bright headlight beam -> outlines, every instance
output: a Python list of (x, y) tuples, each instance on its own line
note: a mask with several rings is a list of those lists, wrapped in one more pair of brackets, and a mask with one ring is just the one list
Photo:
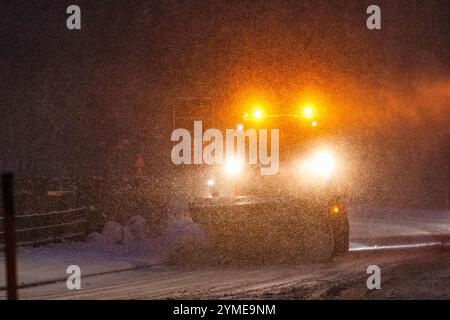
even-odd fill
[(239, 175), (242, 171), (243, 167), (243, 163), (241, 160), (234, 158), (229, 158), (225, 163), (225, 167), (224, 167), (226, 174), (233, 177)]
[(330, 178), (336, 167), (336, 161), (334, 157), (330, 152), (326, 151), (321, 151), (312, 157), (309, 163), (309, 168), (314, 175), (325, 178)]

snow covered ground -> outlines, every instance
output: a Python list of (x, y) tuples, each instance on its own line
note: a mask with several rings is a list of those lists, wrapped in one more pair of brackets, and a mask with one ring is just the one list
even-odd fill
[[(21, 289), (19, 295), (21, 299), (150, 299), (446, 299), (450, 299), (450, 253), (449, 249), (435, 247), (424, 250), (378, 250), (366, 252), (352, 252), (334, 259), (330, 263), (256, 266), (209, 266), (190, 268), (174, 268), (159, 266), (95, 276), (82, 279), (82, 286), (80, 290), (67, 290), (65, 281)], [(376, 264), (382, 269), (382, 279), (381, 290), (368, 290), (366, 286), (368, 275), (366, 271), (367, 267)], [(5, 298), (5, 291), (0, 291), (0, 299)]]
[[(99, 274), (114, 271), (131, 269), (136, 267), (158, 263), (151, 251), (147, 252), (139, 252), (135, 250), (130, 251), (122, 246), (105, 244), (101, 245), (89, 243), (65, 243), (36, 248), (18, 248), (18, 277), (20, 285), (31, 285), (39, 283), (56, 281), (67, 278), (66, 271), (67, 267), (71, 265), (77, 265), (81, 268), (82, 276), (86, 275)], [(4, 274), (4, 256), (0, 256), (0, 273)], [(0, 279), (0, 287), (5, 288), (5, 280), (3, 276)]]
[(432, 210), (385, 207), (375, 207), (363, 205), (349, 207), (350, 235), (350, 248), (359, 248), (362, 244), (381, 245), (391, 244), (394, 245), (400, 245), (406, 243), (413, 243), (421, 240), (426, 241), (432, 241), (433, 236), (441, 236), (450, 235), (450, 210)]
[[(18, 256), (19, 280), (21, 285), (30, 286), (42, 283), (49, 283), (66, 279), (66, 268), (71, 265), (77, 265), (81, 268), (82, 276), (109, 273), (161, 264), (164, 258), (174, 243), (186, 237), (201, 237), (201, 231), (184, 213), (179, 213), (170, 219), (166, 230), (160, 235), (143, 234), (142, 227), (128, 226), (122, 230), (116, 230), (117, 226), (111, 225), (108, 230), (91, 237), (90, 242), (84, 243), (64, 243), (35, 248), (18, 248)], [(377, 208), (362, 205), (350, 207), (349, 212), (351, 231), (351, 248), (354, 249), (382, 239), (388, 239), (392, 241), (392, 237), (444, 234), (450, 234), (450, 211), (385, 208)], [(4, 274), (4, 256), (0, 254), (0, 274)], [(0, 289), (5, 287), (4, 276), (0, 276)]]
[[(127, 226), (123, 227), (115, 223), (107, 223), (102, 233), (96, 233), (89, 235), (87, 243), (61, 243), (34, 248), (30, 247), (18, 247), (18, 278), (21, 286), (32, 286), (37, 284), (53, 282), (67, 279), (66, 270), (68, 266), (75, 265), (80, 266), (83, 278), (90, 275), (109, 273), (161, 264), (164, 258), (174, 244), (186, 237), (201, 237), (201, 231), (189, 218), (179, 214), (176, 218), (172, 217), (169, 221), (166, 229), (161, 235), (153, 235), (144, 232), (144, 226), (131, 227)], [(5, 274), (5, 260), (4, 255), (0, 253), (0, 275)], [(0, 290), (6, 288), (5, 277), (0, 276)]]

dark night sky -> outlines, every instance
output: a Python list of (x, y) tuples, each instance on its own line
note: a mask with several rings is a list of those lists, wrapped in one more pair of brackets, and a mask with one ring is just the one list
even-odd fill
[(373, 1), (171, 1), (77, 1), (82, 11), (82, 31), (76, 32), (67, 30), (65, 8), (74, 1), (16, 1), (0, 5), (1, 41), (1, 114), (0, 167), (11, 168), (25, 174), (38, 175), (58, 175), (103, 172), (121, 162), (120, 150), (127, 154), (143, 153), (151, 171), (160, 171), (159, 161), (170, 153), (169, 135), (171, 127), (170, 112), (175, 96), (210, 94), (220, 100), (217, 110), (222, 110), (239, 102), (242, 87), (263, 90), (281, 95), (311, 84), (335, 98), (337, 107), (330, 111), (337, 122), (343, 114), (352, 114), (351, 122), (347, 117), (349, 134), (394, 135), (393, 130), (407, 136), (409, 132), (434, 132), (439, 148), (448, 140), (450, 81), (450, 1), (376, 1), (382, 9), (382, 31), (370, 31), (365, 28), (366, 9)]

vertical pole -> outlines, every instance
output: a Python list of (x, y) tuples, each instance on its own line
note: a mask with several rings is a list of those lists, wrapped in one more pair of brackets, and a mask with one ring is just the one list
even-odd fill
[(5, 234), (5, 246), (6, 266), (7, 280), (8, 300), (18, 300), (17, 287), (17, 275), (16, 252), (16, 235), (15, 220), (14, 213), (15, 215), (13, 186), (13, 173), (6, 173), (1, 176), (3, 203)]

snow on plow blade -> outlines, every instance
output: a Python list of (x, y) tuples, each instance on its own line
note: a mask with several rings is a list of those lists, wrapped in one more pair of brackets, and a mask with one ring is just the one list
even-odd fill
[[(191, 214), (193, 221), (201, 226), (205, 235), (206, 245), (204, 252), (214, 258), (237, 260), (246, 260), (258, 263), (271, 262), (316, 261), (328, 260), (335, 252), (336, 226), (337, 218), (329, 216), (328, 204), (310, 200), (298, 199), (278, 199), (264, 200), (239, 197), (238, 198), (220, 199), (211, 198), (195, 200), (191, 205)], [(345, 225), (346, 215), (342, 215), (338, 225)], [(344, 224), (340, 221), (344, 219)]]

